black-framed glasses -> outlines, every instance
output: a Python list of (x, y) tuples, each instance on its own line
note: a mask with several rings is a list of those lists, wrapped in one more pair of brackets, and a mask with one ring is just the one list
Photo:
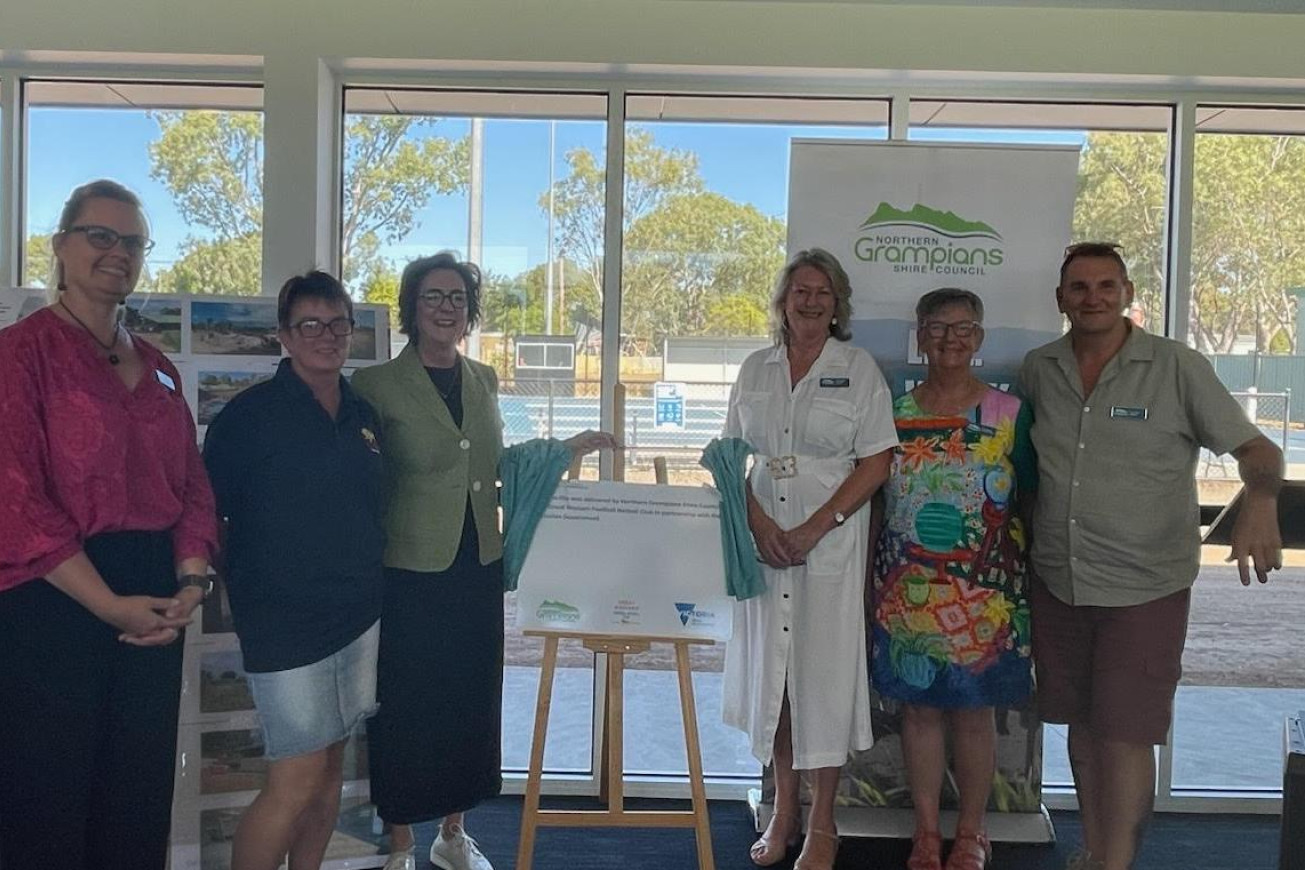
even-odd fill
[(464, 309), (468, 303), (468, 293), (464, 290), (442, 291), (434, 288), (421, 291), (418, 295), (422, 302), (432, 308), (439, 308), (443, 302), (447, 300), (450, 306), (455, 309)]
[(148, 254), (155, 246), (155, 242), (146, 236), (137, 234), (121, 234), (111, 228), (99, 225), (77, 225), (69, 228), (65, 232), (76, 232), (84, 235), (91, 246), (99, 250), (110, 250), (120, 243), (129, 254)]
[(328, 331), (335, 337), (344, 337), (353, 333), (355, 328), (355, 322), (352, 318), (340, 317), (328, 321), (312, 318), (306, 319), (292, 325), (303, 337), (311, 339), (320, 337)]
[(949, 331), (958, 338), (969, 338), (982, 328), (982, 323), (972, 320), (954, 322), (930, 321), (921, 322), (919, 328), (932, 338), (937, 339), (943, 339)]

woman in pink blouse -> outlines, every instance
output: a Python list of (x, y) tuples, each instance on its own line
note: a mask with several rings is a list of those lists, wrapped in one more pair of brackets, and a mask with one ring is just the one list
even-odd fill
[(153, 870), (166, 864), (182, 655), (178, 635), (210, 587), (206, 572), (217, 539), (214, 507), (177, 371), (161, 352), (121, 327), (117, 312), (135, 285), (151, 243), (140, 202), (132, 192), (109, 180), (76, 188), (65, 206), (54, 239), (58, 301), (0, 333), (0, 681), (0, 867)]

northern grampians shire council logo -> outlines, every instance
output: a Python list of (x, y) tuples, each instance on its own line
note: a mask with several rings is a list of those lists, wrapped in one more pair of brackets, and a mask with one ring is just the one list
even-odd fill
[(942, 275), (986, 275), (988, 269), (1004, 264), (1004, 250), (1001, 234), (992, 226), (982, 221), (963, 218), (951, 211), (943, 211), (918, 203), (904, 211), (887, 202), (882, 202), (860, 226), (853, 253), (862, 262), (889, 265), (894, 273), (918, 273)]
[(552, 623), (573, 623), (579, 621), (581, 613), (579, 609), (564, 602), (545, 599), (536, 610), (536, 616), (541, 622)]

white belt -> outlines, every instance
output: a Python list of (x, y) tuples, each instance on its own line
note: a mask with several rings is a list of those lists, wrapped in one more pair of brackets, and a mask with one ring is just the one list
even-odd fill
[(778, 480), (791, 478), (823, 470), (839, 472), (845, 472), (853, 466), (850, 460), (843, 458), (823, 458), (790, 454), (778, 456), (770, 456), (758, 454), (755, 457), (756, 466), (766, 471), (772, 479)]

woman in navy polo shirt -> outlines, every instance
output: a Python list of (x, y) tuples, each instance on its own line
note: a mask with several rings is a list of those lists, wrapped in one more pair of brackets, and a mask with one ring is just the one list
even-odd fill
[(276, 870), (288, 854), (291, 868), (319, 867), (339, 814), (345, 741), (375, 707), (376, 661), (383, 576), (383, 471), (373, 412), (341, 375), (353, 332), (352, 302), (338, 281), (322, 271), (287, 280), (278, 299), (279, 336), (288, 353), (273, 379), (244, 391), (225, 407), (207, 432), (204, 454), (221, 514), (227, 521), (226, 576), (234, 620), (271, 765), (266, 786), (242, 817), (234, 840), (232, 866), (238, 870)]

